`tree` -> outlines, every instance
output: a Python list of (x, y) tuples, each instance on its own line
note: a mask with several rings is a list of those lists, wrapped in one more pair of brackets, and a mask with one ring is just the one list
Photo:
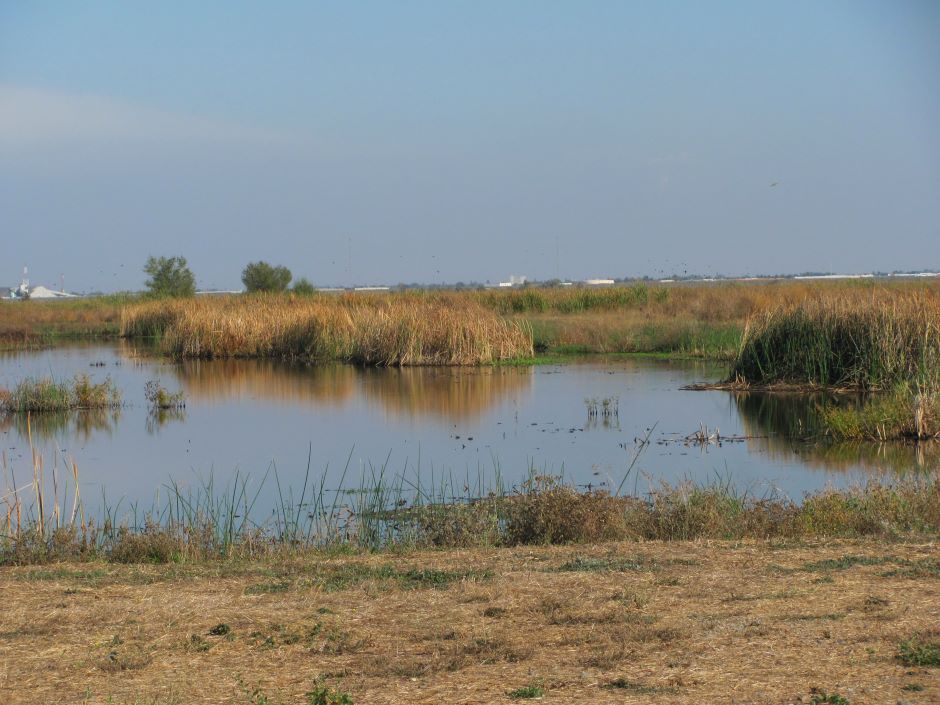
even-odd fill
[(282, 292), (286, 290), (292, 278), (292, 274), (286, 267), (280, 266), (274, 267), (263, 261), (259, 261), (246, 266), (242, 273), (242, 280), (248, 292)]
[(149, 256), (143, 270), (149, 277), (145, 284), (150, 294), (154, 296), (167, 297), (189, 297), (195, 295), (195, 277), (187, 265), (185, 257), (159, 257)]
[(295, 281), (292, 287), (292, 291), (296, 294), (301, 295), (313, 295), (316, 291), (316, 289), (310, 281), (304, 277), (302, 277)]

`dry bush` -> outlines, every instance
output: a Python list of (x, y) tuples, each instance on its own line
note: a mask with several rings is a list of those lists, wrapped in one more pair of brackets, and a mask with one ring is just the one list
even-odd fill
[(109, 558), (113, 563), (146, 563), (163, 564), (172, 562), (182, 555), (184, 546), (180, 536), (153, 525), (148, 525), (142, 532), (136, 533), (126, 528), (120, 529), (110, 547)]
[(535, 477), (525, 491), (506, 500), (503, 509), (505, 517), (504, 539), (507, 544), (556, 544), (580, 542), (600, 542), (626, 538), (630, 533), (626, 520), (625, 509), (630, 503), (629, 499), (614, 497), (605, 491), (593, 491), (582, 493), (571, 487), (560, 484), (555, 477)]
[(434, 504), (410, 509), (406, 517), (414, 532), (415, 542), (419, 545), (439, 547), (478, 547), (498, 545), (501, 539), (499, 512), (498, 502), (494, 499), (486, 499), (465, 504)]
[(93, 554), (93, 542), (81, 536), (75, 527), (65, 527), (46, 532), (38, 532), (34, 527), (28, 530), (15, 533), (0, 540), (0, 565), (35, 565), (72, 560), (80, 560)]

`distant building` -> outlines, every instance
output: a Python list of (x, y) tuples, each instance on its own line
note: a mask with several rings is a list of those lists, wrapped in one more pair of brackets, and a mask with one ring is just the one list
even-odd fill
[(527, 281), (527, 276), (523, 275), (511, 275), (508, 282), (500, 282), (498, 287), (511, 287), (520, 286), (524, 285)]
[(612, 285), (616, 282), (612, 279), (587, 279), (583, 283), (590, 286), (597, 286)]

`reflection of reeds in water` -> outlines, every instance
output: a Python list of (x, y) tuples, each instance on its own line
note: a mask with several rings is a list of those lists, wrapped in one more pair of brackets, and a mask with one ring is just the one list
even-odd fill
[(172, 422), (185, 421), (186, 417), (186, 410), (182, 407), (170, 407), (168, 408), (152, 408), (147, 416), (146, 427), (148, 434), (153, 435), (157, 433), (162, 427)]
[(425, 416), (445, 418), (456, 421), (464, 421), (476, 418), (501, 401), (527, 391), (531, 387), (532, 368), (481, 368), (472, 370), (452, 368), (409, 368), (405, 369), (366, 369), (359, 372), (365, 395), (379, 403), (387, 413), (406, 417)]
[(768, 436), (770, 450), (776, 449), (789, 452), (792, 439), (803, 439), (819, 434), (823, 429), (820, 406), (829, 403), (860, 403), (859, 398), (844, 396), (837, 397), (820, 393), (813, 394), (781, 393), (737, 393), (731, 392), (732, 396), (737, 407), (746, 436)]
[(210, 361), (186, 360), (174, 369), (189, 398), (198, 400), (221, 401), (246, 397), (259, 399), (299, 403), (313, 402), (329, 404), (338, 404), (350, 399), (356, 393), (357, 371), (353, 366), (337, 364), (318, 366), (291, 364), (267, 360), (216, 360)]
[(50, 440), (58, 437), (69, 436), (77, 441), (88, 442), (93, 435), (112, 434), (121, 416), (120, 407), (110, 409), (90, 409), (32, 414), (27, 421), (27, 414), (0, 414), (0, 429), (5, 430), (14, 429), (21, 438), (27, 438), (29, 424), (32, 434), (45, 440)]
[(410, 417), (431, 416), (460, 420), (475, 418), (504, 399), (528, 390), (531, 386), (532, 368), (500, 367), (465, 368), (447, 367), (394, 368), (358, 368), (350, 365), (336, 364), (319, 366), (291, 364), (274, 361), (235, 360), (187, 361), (175, 369), (190, 399), (220, 401), (239, 398), (248, 398), (304, 404), (338, 405), (351, 400), (358, 392), (375, 401), (390, 414)]
[(797, 456), (807, 466), (830, 470), (846, 470), (860, 468), (872, 473), (897, 474), (912, 471), (934, 470), (940, 466), (940, 443), (904, 443), (834, 442), (823, 436), (824, 429), (822, 409), (825, 405), (858, 406), (866, 402), (865, 397), (858, 395), (751, 393), (732, 393), (746, 436), (752, 437), (747, 442), (752, 451), (766, 452), (771, 459), (787, 461)]

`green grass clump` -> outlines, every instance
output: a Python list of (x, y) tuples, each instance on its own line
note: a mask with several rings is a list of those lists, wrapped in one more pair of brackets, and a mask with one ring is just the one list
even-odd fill
[(59, 381), (49, 378), (26, 378), (10, 390), (0, 390), (0, 412), (11, 413), (42, 412), (57, 412), (75, 410), (103, 409), (119, 406), (121, 402), (121, 393), (109, 377), (99, 383), (93, 382), (88, 374), (78, 374), (70, 381)]
[(623, 691), (642, 695), (675, 694), (679, 693), (679, 689), (673, 686), (657, 686), (647, 685), (629, 680), (625, 678), (621, 677), (613, 680), (608, 683), (601, 686), (605, 689)]
[(903, 665), (911, 667), (940, 667), (940, 639), (926, 639), (919, 637), (914, 638), (901, 642), (898, 647), (897, 658)]
[(535, 699), (543, 697), (545, 692), (543, 685), (540, 683), (533, 683), (510, 691), (506, 694), (512, 699)]
[(307, 693), (307, 705), (354, 705), (352, 698), (346, 693), (332, 688), (324, 684), (318, 684), (313, 690)]
[(843, 696), (837, 693), (833, 692), (830, 693), (823, 690), (815, 690), (812, 695), (810, 701), (810, 705), (850, 705), (849, 701)]
[(858, 565), (866, 566), (881, 565), (893, 561), (892, 557), (874, 557), (864, 556), (846, 555), (836, 559), (828, 559), (804, 564), (803, 570), (808, 571), (822, 571), (845, 570)]
[(355, 564), (345, 564), (340, 567), (326, 570), (324, 574), (317, 577), (316, 582), (325, 592), (333, 592), (347, 590), (369, 581), (390, 583), (404, 590), (419, 589), (445, 589), (453, 583), (466, 580), (475, 581), (485, 581), (492, 577), (491, 572), (472, 569), (457, 571), (446, 571), (431, 569), (399, 569), (392, 565), (375, 566)]

